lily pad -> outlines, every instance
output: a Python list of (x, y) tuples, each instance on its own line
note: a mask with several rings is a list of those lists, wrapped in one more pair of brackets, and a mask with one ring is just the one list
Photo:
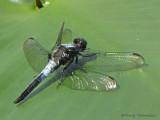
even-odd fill
[[(159, 13), (160, 9), (158, 0), (150, 1), (141, 1), (137, 0), (133, 1), (122, 0), (124, 1), (112, 0), (82, 0), (78, 1), (72, 0), (54, 0), (42, 1), (43, 3), (48, 2), (49, 4), (39, 9), (33, 0), (16, 0), (19, 2), (13, 2), (13, 0), (6, 1), (1, 1), (0, 8), (0, 56), (1, 61), (0, 74), (1, 78), (0, 83), (0, 119), (5, 120), (13, 120), (18, 119), (29, 120), (27, 119), (34, 120), (45, 119), (50, 120), (54, 119), (59, 120), (84, 120), (95, 120), (99, 119), (103, 120), (128, 119), (134, 118), (141, 119), (159, 119), (159, 101), (160, 97), (159, 88), (160, 81), (159, 72), (158, 73), (160, 67), (159, 62), (160, 57), (159, 54), (160, 49), (159, 46), (160, 20)], [(87, 39), (89, 49), (90, 48), (107, 52), (133, 52), (141, 54), (145, 59), (148, 66), (127, 71), (113, 72), (107, 72), (104, 74), (114, 77), (119, 85), (119, 89), (103, 92), (83, 91), (75, 90), (62, 86), (57, 90), (57, 84), (54, 80), (58, 76), (54, 73), (43, 82), (21, 103), (17, 105), (13, 104), (13, 102), (18, 96), (29, 84), (34, 79), (31, 77), (37, 75), (28, 64), (23, 51), (23, 43), (27, 38), (32, 37), (34, 38), (47, 49), (51, 49), (56, 41), (60, 27), (64, 20), (65, 22), (65, 28), (70, 28), (73, 33), (73, 38), (80, 37)]]

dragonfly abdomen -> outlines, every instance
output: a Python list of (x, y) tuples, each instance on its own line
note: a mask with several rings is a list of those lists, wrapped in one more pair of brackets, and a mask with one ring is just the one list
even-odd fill
[(41, 82), (37, 79), (35, 79), (25, 90), (14, 102), (16, 104), (23, 100), (27, 95), (28, 97), (28, 94)]
[(44, 78), (48, 77), (50, 74), (52, 72), (56, 69), (58, 65), (53, 61), (51, 59), (48, 64), (46, 66), (41, 73), (42, 73)]
[(57, 66), (55, 62), (53, 61), (49, 61), (49, 62), (44, 69), (34, 80), (24, 91), (14, 102), (16, 105), (18, 103), (28, 96), (29, 93), (37, 86), (39, 86), (37, 85), (52, 73), (50, 72), (53, 72)]

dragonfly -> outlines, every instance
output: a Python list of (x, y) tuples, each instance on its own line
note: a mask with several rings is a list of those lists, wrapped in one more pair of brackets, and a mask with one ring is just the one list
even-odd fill
[(43, 47), (33, 38), (29, 38), (24, 42), (23, 47), (24, 53), (30, 66), (37, 72), (39, 72), (39, 74), (14, 102), (16, 104), (23, 100), (31, 93), (33, 89), (47, 77), (56, 70), (60, 69), (61, 66), (64, 66), (61, 70), (61, 75), (58, 86), (59, 86), (63, 83), (66, 86), (73, 89), (80, 90), (102, 91), (111, 90), (117, 88), (117, 84), (114, 78), (110, 76), (105, 74), (106, 72), (111, 71), (117, 71), (128, 70), (141, 67), (141, 66), (145, 65), (144, 57), (137, 53), (127, 52), (105, 52), (97, 50), (93, 50), (87, 47), (87, 41), (82, 38), (75, 38), (71, 43), (72, 37), (72, 31), (69, 29), (64, 29), (64, 22), (63, 22), (56, 42), (52, 49), (48, 50)]

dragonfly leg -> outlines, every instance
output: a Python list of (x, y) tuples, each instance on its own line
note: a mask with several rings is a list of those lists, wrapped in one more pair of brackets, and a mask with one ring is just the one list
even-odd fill
[(64, 71), (73, 63), (74, 59), (73, 57), (68, 64), (63, 68), (61, 76), (61, 79), (57, 87), (58, 87), (62, 84), (64, 80), (63, 79)]
[(75, 64), (78, 64), (78, 56), (76, 56)]
[(80, 56), (85, 57), (91, 57), (97, 54), (98, 53), (89, 54), (83, 55), (85, 54), (78, 53)]

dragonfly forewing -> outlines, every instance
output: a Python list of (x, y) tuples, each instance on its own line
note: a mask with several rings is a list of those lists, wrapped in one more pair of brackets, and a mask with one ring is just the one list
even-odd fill
[(126, 52), (106, 52), (96, 51), (89, 49), (82, 53), (87, 54), (91, 54), (96, 53), (93, 57), (89, 58), (86, 59), (92, 59), (88, 61), (86, 65), (84, 65), (85, 68), (97, 71), (105, 72), (120, 71), (128, 70), (140, 67), (144, 65), (145, 65), (145, 61), (143, 57), (140, 55), (136, 53)]
[(47, 64), (49, 59), (49, 56), (50, 52), (44, 48), (33, 38), (28, 38), (24, 43), (23, 47), (24, 53), (30, 66), (37, 72), (41, 72)]
[(72, 31), (69, 29), (64, 29), (64, 21), (59, 32), (57, 40), (54, 46), (51, 50), (51, 51), (55, 51), (53, 50), (58, 49), (56, 48), (62, 44), (71, 43), (72, 41)]
[(70, 70), (70, 73), (68, 72), (70, 74), (66, 79), (63, 84), (64, 85), (70, 88), (78, 90), (83, 90), (98, 91), (102, 91), (109, 90), (117, 88), (117, 84), (115, 80), (111, 77), (100, 73), (87, 70), (83, 71), (85, 70), (79, 70), (72, 72)]

